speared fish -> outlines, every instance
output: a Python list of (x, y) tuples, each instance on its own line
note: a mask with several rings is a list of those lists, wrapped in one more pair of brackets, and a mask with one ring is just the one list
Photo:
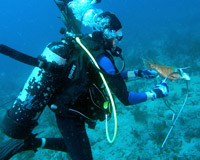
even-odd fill
[(158, 73), (161, 76), (166, 79), (168, 78), (169, 79), (172, 81), (174, 81), (178, 79), (182, 79), (186, 80), (187, 93), (183, 104), (180, 110), (176, 116), (176, 114), (174, 110), (173, 110), (167, 105), (169, 108), (173, 113), (172, 122), (173, 120), (173, 122), (169, 131), (164, 140), (162, 144), (161, 149), (163, 149), (166, 142), (167, 141), (172, 130), (175, 125), (176, 122), (180, 116), (181, 113), (183, 109), (186, 104), (188, 97), (188, 81), (191, 79), (189, 75), (183, 71), (183, 69), (187, 69), (189, 67), (182, 68), (178, 68), (170, 66), (160, 64), (155, 62), (149, 61), (145, 59), (143, 59), (144, 64), (146, 65), (147, 69), (155, 69)]
[[(144, 64), (145, 64), (147, 69), (155, 69), (161, 77), (166, 78), (168, 75), (168, 79), (170, 79), (172, 81), (179, 79), (189, 80), (191, 79), (189, 75), (182, 70), (189, 68), (188, 67), (182, 68), (178, 68), (171, 66), (161, 64), (151, 61), (149, 61), (145, 59), (143, 59)], [(170, 75), (169, 75), (170, 73), (174, 73)]]

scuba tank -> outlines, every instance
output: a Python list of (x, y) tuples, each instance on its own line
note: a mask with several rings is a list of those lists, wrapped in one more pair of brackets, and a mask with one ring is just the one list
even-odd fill
[(48, 102), (48, 101), (54, 92), (56, 86), (59, 82), (59, 72), (52, 72), (52, 67), (56, 71), (56, 68), (64, 68), (66, 64), (66, 56), (64, 58), (54, 52), (60, 48), (66, 47), (67, 46), (60, 42), (56, 45), (51, 43), (47, 46), (39, 58), (42, 59), (40, 66), (44, 67), (35, 67), (32, 72), (19, 95), (15, 101), (12, 108), (8, 110), (3, 120), (1, 128), (4, 133), (13, 138), (22, 139), (26, 138), (32, 131), (37, 124), (37, 121)]

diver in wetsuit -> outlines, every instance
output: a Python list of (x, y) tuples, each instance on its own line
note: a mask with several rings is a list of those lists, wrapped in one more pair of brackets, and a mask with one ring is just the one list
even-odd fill
[[(4, 143), (0, 149), (0, 159), (5, 160), (22, 151), (31, 150), (37, 150), (37, 148), (51, 149), (61, 151), (67, 152), (73, 160), (92, 160), (92, 153), (85, 127), (85, 123), (88, 123), (91, 128), (95, 128), (95, 121), (99, 120), (103, 121), (105, 117), (105, 111), (102, 107), (106, 99), (102, 86), (102, 82), (98, 74), (99, 70), (95, 68), (79, 45), (77, 45), (72, 37), (66, 37), (64, 41), (50, 43), (45, 49), (40, 58), (44, 60), (49, 64), (45, 67), (35, 67), (32, 73), (26, 83), (22, 91), (14, 103), (12, 108), (8, 110), (1, 126), (3, 132), (13, 138)], [(127, 90), (124, 80), (135, 77), (140, 77), (153, 78), (157, 76), (157, 72), (153, 70), (143, 70), (125, 71), (119, 72), (114, 63), (113, 56), (121, 56), (119, 52), (121, 51), (117, 46), (117, 42), (121, 40), (123, 36), (122, 31), (122, 25), (117, 17), (109, 12), (104, 12), (98, 16), (103, 19), (105, 17), (109, 19), (108, 25), (104, 26), (104, 30), (111, 31), (112, 34), (105, 34), (108, 32), (98, 31), (93, 32), (92, 35), (84, 35), (80, 38), (84, 44), (91, 52), (101, 68), (102, 72), (105, 76), (111, 90), (124, 105), (131, 105), (168, 96), (168, 88), (166, 83), (160, 83), (152, 90), (142, 93), (136, 93)], [(37, 124), (38, 119), (46, 105), (55, 113), (57, 124), (62, 136), (61, 138), (38, 138), (31, 132)], [(51, 64), (56, 66), (57, 70), (52, 69)]]

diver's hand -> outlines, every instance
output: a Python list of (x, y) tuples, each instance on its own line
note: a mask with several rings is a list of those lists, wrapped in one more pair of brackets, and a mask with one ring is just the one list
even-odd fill
[(149, 69), (147, 70), (143, 70), (142, 73), (143, 75), (141, 76), (147, 79), (149, 79), (157, 77), (158, 75), (157, 71), (153, 69)]
[(152, 100), (154, 100), (158, 98), (162, 98), (168, 96), (169, 91), (168, 88), (167, 84), (164, 82), (160, 82), (162, 83), (157, 84), (155, 88), (152, 90), (150, 92), (152, 96)]
[(158, 74), (156, 70), (152, 69), (148, 69), (146, 70), (136, 70), (134, 71), (137, 78), (138, 77), (144, 78), (148, 79), (155, 78)]

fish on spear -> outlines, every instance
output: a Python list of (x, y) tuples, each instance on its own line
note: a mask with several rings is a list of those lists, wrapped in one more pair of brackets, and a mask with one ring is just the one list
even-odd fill
[(190, 76), (185, 72), (183, 70), (188, 68), (189, 67), (182, 68), (178, 68), (171, 66), (165, 65), (148, 60), (144, 59), (143, 60), (143, 61), (147, 69), (152, 69), (156, 70), (161, 77), (166, 78), (168, 75), (168, 79), (171, 79), (169, 80), (174, 81), (178, 79), (190, 80)]

